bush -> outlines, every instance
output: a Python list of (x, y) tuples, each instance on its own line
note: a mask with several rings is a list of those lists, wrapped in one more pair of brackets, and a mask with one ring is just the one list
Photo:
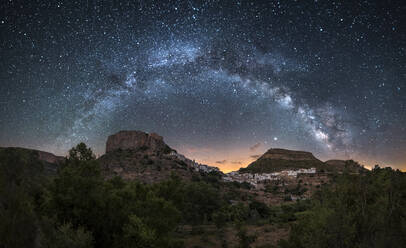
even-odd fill
[(93, 247), (93, 238), (90, 232), (86, 231), (83, 227), (74, 228), (70, 223), (66, 223), (57, 227), (55, 231), (50, 235), (44, 238), (41, 243), (45, 247), (72, 248), (70, 247), (85, 248), (89, 248)]
[(212, 217), (213, 221), (215, 224), (217, 228), (221, 228), (225, 226), (230, 217), (227, 211), (227, 209), (223, 208), (213, 213)]
[(242, 227), (238, 227), (239, 231), (238, 230), (237, 236), (239, 239), (239, 243), (238, 247), (241, 248), (247, 248), (251, 247), (251, 244), (254, 243), (257, 238), (257, 236), (255, 235), (248, 235), (247, 232), (246, 228)]
[(265, 203), (257, 201), (254, 201), (249, 204), (249, 208), (252, 210), (256, 210), (261, 217), (264, 218), (268, 218), (270, 214), (270, 209)]
[[(100, 175), (100, 168), (96, 160), (89, 156), (82, 159), (81, 151), (89, 151), (85, 146), (77, 146), (75, 156), (71, 156), (55, 178), (48, 188), (47, 198), (43, 206), (43, 213), (50, 217), (56, 216), (55, 226), (65, 225), (63, 223), (72, 223), (72, 228), (78, 231), (77, 235), (81, 234), (80, 227), (84, 228), (93, 234), (95, 247), (171, 247), (174, 243), (179, 244), (171, 237), (171, 233), (180, 221), (180, 213), (172, 203), (158, 196), (152, 187), (135, 182), (127, 182), (117, 177), (107, 181)], [(65, 233), (70, 235), (69, 227)]]
[(281, 243), (281, 247), (388, 247), (406, 247), (406, 218), (405, 214), (406, 204), (406, 174), (399, 171), (395, 171), (390, 168), (381, 169), (377, 166), (374, 170), (357, 175), (344, 174), (337, 177), (335, 185), (323, 187), (322, 191), (316, 194), (309, 210), (300, 214), (297, 224), (293, 225), (289, 240)]

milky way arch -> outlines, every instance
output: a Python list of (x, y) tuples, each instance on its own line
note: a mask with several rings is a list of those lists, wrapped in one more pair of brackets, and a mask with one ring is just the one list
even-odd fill
[[(212, 92), (225, 91), (225, 98), (238, 98), (238, 94), (250, 95), (249, 101), (260, 101), (278, 106), (281, 111), (293, 112), (292, 121), (300, 122), (300, 126), (308, 132), (314, 140), (328, 150), (348, 151), (351, 140), (351, 132), (335, 108), (327, 103), (314, 109), (302, 100), (296, 100), (290, 89), (281, 82), (275, 83), (283, 75), (289, 73), (302, 74), (307, 72), (306, 66), (292, 60), (284, 58), (280, 53), (270, 53), (262, 54), (253, 47), (243, 49), (239, 52), (211, 46), (204, 47), (182, 42), (167, 46), (162, 45), (154, 49), (149, 49), (147, 54), (143, 54), (141, 61), (136, 61), (133, 65), (127, 64), (120, 66), (127, 68), (124, 72), (115, 73), (108, 63), (104, 68), (110, 82), (109, 87), (97, 88), (90, 87), (82, 94), (83, 103), (78, 109), (76, 117), (69, 128), (57, 140), (57, 146), (70, 145), (79, 140), (88, 140), (88, 136), (95, 130), (105, 129), (104, 125), (108, 125), (108, 119), (118, 111), (128, 108), (148, 108), (148, 101), (162, 101), (164, 105), (172, 106), (182, 112), (182, 106), (176, 102), (167, 101), (170, 96), (200, 98), (201, 104), (210, 104)], [(264, 80), (264, 75), (269, 77)]]

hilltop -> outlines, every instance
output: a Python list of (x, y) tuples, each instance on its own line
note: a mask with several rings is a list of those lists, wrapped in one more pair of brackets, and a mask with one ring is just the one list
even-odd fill
[(311, 168), (315, 168), (319, 170), (325, 169), (325, 164), (320, 160), (315, 157), (312, 153), (303, 151), (296, 151), (284, 149), (274, 148), (275, 149), (270, 149), (255, 161), (250, 164), (245, 168), (241, 168), (239, 171), (242, 173), (270, 173), (284, 170), (288, 170), (305, 168), (307, 169)]
[(354, 160), (329, 160), (324, 162), (316, 158), (311, 152), (290, 150), (277, 148), (271, 148), (255, 161), (250, 164), (245, 168), (240, 168), (239, 173), (269, 173), (278, 172), (286, 170), (294, 170), (315, 168), (319, 172), (347, 172), (358, 173), (367, 170)]
[(213, 171), (219, 172), (218, 168), (200, 164), (193, 161), (178, 153), (164, 142), (163, 137), (155, 133), (147, 133), (140, 131), (122, 131), (109, 136), (106, 143), (106, 154), (102, 155), (98, 160), (106, 177), (119, 176), (125, 179), (136, 179), (145, 182), (151, 183), (168, 179), (173, 173), (184, 179), (189, 180), (194, 176), (198, 176), (200, 171), (208, 172)]

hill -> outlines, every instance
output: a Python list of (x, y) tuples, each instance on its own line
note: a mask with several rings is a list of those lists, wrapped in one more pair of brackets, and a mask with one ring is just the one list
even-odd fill
[(329, 170), (340, 172), (344, 172), (344, 171), (352, 173), (359, 173), (367, 171), (367, 169), (362, 166), (357, 162), (353, 160), (329, 160), (325, 162), (327, 168), (329, 168)]
[(245, 168), (241, 168), (238, 172), (245, 173), (270, 173), (285, 170), (291, 170), (303, 168), (315, 168), (319, 171), (325, 169), (325, 164), (321, 161), (314, 157), (312, 153), (303, 151), (296, 151), (284, 149), (270, 149), (255, 161), (250, 164)]
[(144, 182), (151, 183), (168, 179), (173, 173), (184, 179), (189, 180), (194, 176), (198, 176), (200, 171), (208, 172), (213, 170), (219, 172), (218, 168), (199, 164), (179, 154), (165, 143), (162, 137), (154, 133), (149, 134), (141, 131), (121, 131), (108, 137), (106, 144), (106, 153), (98, 159), (102, 168), (103, 173), (106, 177), (119, 176), (125, 179), (136, 179)]
[(270, 149), (255, 161), (250, 164), (245, 168), (240, 168), (239, 173), (271, 173), (286, 170), (294, 170), (303, 169), (316, 168), (317, 172), (336, 172), (340, 173), (344, 172), (357, 173), (365, 172), (367, 170), (357, 162), (353, 160), (338, 160), (336, 159), (323, 162), (315, 157), (312, 153), (304, 151), (298, 151), (276, 148)]
[(63, 162), (65, 158), (60, 156), (57, 156), (51, 153), (43, 151), (31, 149), (16, 147), (0, 147), (0, 164), (5, 170), (6, 166), (10, 169), (16, 170), (18, 168), (10, 168), (10, 162), (12, 162), (16, 165), (25, 164), (26, 169), (33, 172), (36, 171), (35, 173), (56, 174), (57, 169), (59, 165)]

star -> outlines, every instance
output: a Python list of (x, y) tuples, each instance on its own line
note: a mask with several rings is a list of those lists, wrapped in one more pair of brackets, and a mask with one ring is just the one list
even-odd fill
[[(334, 12), (329, 2), (305, 3), (243, 1), (232, 4), (214, 1), (169, 4), (157, 1), (149, 1), (140, 5), (119, 3), (115, 8), (108, 8), (99, 1), (87, 7), (90, 13), (84, 13), (82, 2), (56, 3), (52, 12), (42, 6), (50, 5), (45, 1), (39, 0), (17, 6), (13, 1), (5, 1), (1, 7), (6, 10), (0, 21), (3, 32), (0, 44), (2, 82), (0, 86), (0, 146), (27, 146), (63, 155), (79, 142), (85, 141), (99, 154), (103, 154), (105, 137), (120, 130), (137, 130), (160, 133), (167, 142), (181, 153), (189, 151), (183, 147), (197, 147), (215, 152), (199, 153), (195, 160), (222, 161), (221, 154), (244, 154), (247, 158), (252, 155), (246, 147), (264, 140), (276, 142), (283, 148), (293, 148), (309, 151), (321, 158), (361, 159), (367, 161), (386, 161), (397, 168), (404, 168), (406, 157), (399, 154), (399, 149), (406, 149), (404, 128), (406, 100), (402, 84), (405, 75), (403, 34), (398, 26), (402, 19), (400, 8), (394, 3), (387, 4), (382, 12), (375, 12), (382, 5), (376, 0), (367, 3), (342, 5)], [(360, 17), (356, 11), (361, 5), (364, 10)], [(17, 13), (26, 13), (31, 18), (23, 18)], [(228, 161), (241, 161), (237, 157)]]

